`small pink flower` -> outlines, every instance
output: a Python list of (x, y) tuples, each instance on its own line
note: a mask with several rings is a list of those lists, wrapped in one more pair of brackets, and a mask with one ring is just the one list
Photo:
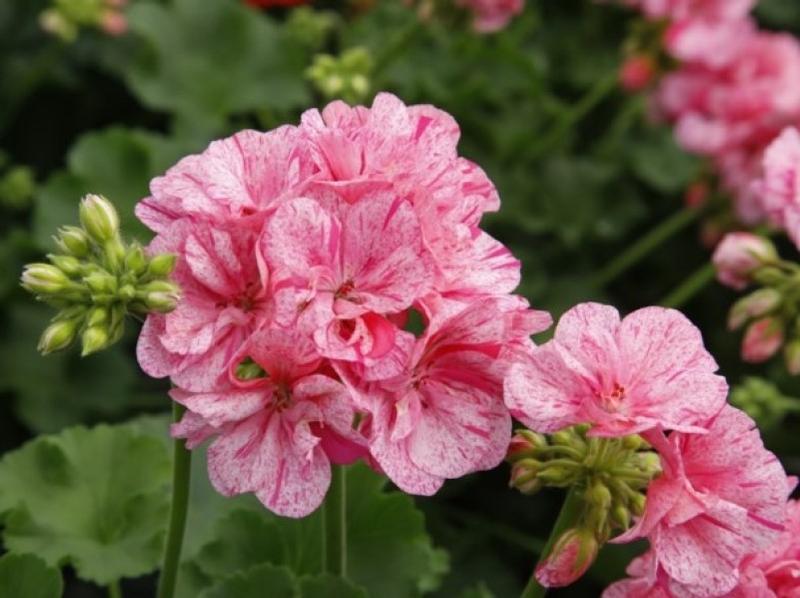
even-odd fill
[(125, 15), (117, 10), (106, 10), (101, 17), (100, 26), (103, 31), (109, 35), (114, 36), (119, 36), (124, 34), (128, 29), (128, 23)]
[[(675, 432), (666, 437), (659, 431), (648, 434), (647, 438), (660, 453), (663, 472), (648, 487), (645, 513), (633, 528), (614, 541), (622, 543), (647, 536), (652, 549), (655, 565), (667, 574), (670, 586), (677, 595), (719, 596), (732, 590), (739, 581), (739, 565), (745, 556), (756, 552), (776, 541), (783, 530), (786, 512), (787, 478), (777, 458), (764, 447), (754, 422), (744, 413), (727, 405), (721, 412), (707, 423), (708, 434), (687, 434)], [(659, 576), (651, 570), (650, 581), (655, 582)]]
[(784, 340), (783, 325), (779, 319), (772, 317), (765, 317), (754, 322), (748, 326), (742, 342), (741, 353), (743, 360), (750, 363), (760, 363), (766, 361), (776, 354), (783, 344)]
[(677, 20), (696, 18), (704, 18), (712, 20), (732, 20), (741, 18), (747, 15), (755, 5), (758, 0), (630, 0), (629, 3), (639, 6), (648, 17), (655, 18), (666, 18)]
[(370, 444), (372, 455), (383, 470), (402, 490), (417, 494), (433, 494), (445, 479), (459, 477), (471, 472), (496, 467), (505, 457), (511, 434), (511, 419), (502, 401), (503, 379), (510, 363), (529, 343), (528, 336), (549, 327), (550, 319), (546, 313), (529, 310), (525, 300), (513, 297), (483, 298), (468, 305), (447, 304), (428, 311), (428, 328), (410, 350), (403, 375), (375, 383), (357, 384), (363, 377), (357, 369), (345, 375), (355, 387), (360, 403), (372, 414)]
[(359, 436), (353, 429), (354, 413), (346, 387), (335, 379), (321, 372), (322, 361), (310, 340), (287, 331), (268, 329), (253, 335), (238, 357), (248, 356), (265, 370), (267, 376), (244, 382), (232, 377), (211, 391), (194, 393), (177, 388), (171, 392), (172, 398), (186, 406), (189, 411), (182, 421), (173, 427), (173, 436), (189, 438), (194, 446), (205, 437), (216, 436), (208, 450), (209, 479), (220, 493), (227, 496), (253, 491), (266, 507), (278, 514), (293, 517), (302, 517), (314, 511), (322, 502), (330, 481), (330, 462), (348, 453), (342, 446), (354, 447), (353, 455), (360, 456), (365, 450), (358, 450)]
[(140, 365), (145, 372), (154, 377), (170, 376), (176, 385), (189, 390), (202, 391), (214, 386), (217, 379), (226, 375), (227, 367), (250, 335), (271, 318), (271, 301), (267, 294), (268, 273), (256, 256), (256, 235), (252, 231), (217, 228), (189, 220), (176, 221), (152, 242), (150, 249), (153, 253), (174, 253), (180, 256), (172, 277), (181, 287), (183, 297), (175, 311), (164, 315), (152, 314), (148, 316), (138, 341), (137, 354)]
[(626, 59), (621, 68), (619, 76), (621, 85), (626, 91), (633, 92), (641, 91), (649, 86), (653, 81), (656, 73), (653, 61), (649, 56), (643, 55), (635, 55)]
[(800, 244), (800, 134), (796, 128), (790, 126), (767, 148), (763, 158), (763, 178), (756, 186), (763, 208), (775, 225), (786, 229), (795, 244)]
[(520, 14), (524, 8), (524, 0), (457, 0), (457, 4), (468, 9), (473, 12), (474, 16), (473, 25), (475, 31), (482, 33), (491, 33), (505, 28), (513, 17)]
[(752, 273), (762, 266), (776, 260), (778, 256), (774, 247), (768, 239), (751, 233), (741, 232), (727, 234), (715, 249), (712, 260), (716, 269), (718, 280), (725, 285), (738, 290), (744, 289), (752, 280)]
[(591, 531), (580, 529), (569, 529), (558, 538), (549, 555), (537, 565), (535, 573), (537, 579), (541, 585), (548, 588), (557, 587), (563, 587), (571, 584), (582, 576), (595, 560), (599, 549), (598, 543)]
[(592, 423), (592, 434), (603, 436), (620, 436), (638, 433), (657, 427), (687, 431), (703, 431), (705, 422), (722, 408), (728, 390), (724, 378), (714, 374), (718, 365), (705, 349), (699, 330), (678, 311), (657, 307), (644, 308), (634, 312), (621, 321), (618, 312), (613, 307), (587, 302), (573, 308), (563, 315), (557, 326), (553, 340), (533, 350), (529, 356), (513, 366), (505, 384), (505, 400), (513, 415), (537, 432), (548, 433), (579, 423)]

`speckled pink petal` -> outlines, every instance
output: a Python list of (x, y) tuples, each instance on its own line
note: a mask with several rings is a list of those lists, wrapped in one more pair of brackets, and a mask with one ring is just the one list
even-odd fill
[(170, 429), (170, 433), (173, 438), (182, 438), (186, 439), (186, 448), (193, 449), (197, 447), (219, 431), (210, 425), (206, 420), (199, 415), (188, 410), (182, 417), (180, 421), (171, 425)]
[(277, 514), (289, 517), (303, 517), (314, 511), (322, 503), (330, 482), (330, 465), (321, 448), (299, 454), (294, 447), (292, 433), (286, 429), (281, 416), (264, 414), (241, 422), (215, 441), (208, 449), (209, 478), (216, 489), (226, 497), (246, 492), (253, 492), (265, 506)]
[(583, 382), (565, 363), (550, 344), (534, 349), (529, 360), (515, 364), (511, 368), (505, 380), (504, 400), (512, 415), (536, 432), (551, 433), (580, 422), (580, 406), (583, 398), (588, 392)]
[(193, 393), (177, 388), (170, 391), (170, 397), (201, 417), (215, 428), (219, 428), (228, 423), (241, 421), (250, 417), (263, 410), (272, 400), (273, 386), (268, 385), (248, 390), (240, 390), (223, 386), (217, 392)]
[(610, 306), (591, 302), (577, 305), (562, 315), (556, 327), (554, 338), (555, 344), (562, 356), (579, 364), (582, 374), (589, 378), (603, 379), (614, 377), (619, 366), (620, 356), (616, 338), (620, 320), (619, 314), (616, 309)]
[(162, 378), (170, 375), (180, 364), (182, 360), (181, 356), (170, 353), (163, 346), (159, 338), (164, 332), (165, 320), (163, 315), (151, 314), (146, 320), (138, 338), (136, 351), (137, 359), (142, 370), (150, 376), (156, 378)]

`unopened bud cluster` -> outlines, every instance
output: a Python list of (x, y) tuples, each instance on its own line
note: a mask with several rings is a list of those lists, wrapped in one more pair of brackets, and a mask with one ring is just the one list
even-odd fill
[(175, 309), (180, 296), (180, 287), (167, 279), (175, 265), (176, 256), (167, 254), (147, 256), (139, 243), (124, 244), (119, 233), (119, 218), (112, 204), (102, 196), (88, 195), (80, 203), (81, 227), (64, 226), (54, 238), (59, 253), (48, 254), (49, 263), (34, 263), (26, 266), (21, 278), (22, 286), (41, 300), (60, 310), (40, 339), (39, 350), (44, 354), (67, 348), (77, 337), (81, 339), (83, 356), (106, 348), (120, 339), (123, 333), (125, 316), (130, 313), (144, 315), (152, 312), (165, 313)]
[(719, 281), (740, 291), (751, 285), (759, 287), (733, 303), (728, 316), (728, 326), (730, 330), (745, 329), (741, 352), (743, 361), (758, 363), (768, 360), (782, 349), (786, 367), (794, 375), (800, 374), (800, 265), (780, 259), (776, 249), (769, 239), (748, 233), (733, 233), (726, 236), (715, 251), (714, 260)]
[(645, 504), (645, 492), (650, 480), (661, 471), (659, 457), (642, 438), (636, 435), (620, 438), (600, 438), (587, 436), (588, 426), (582, 425), (566, 429), (548, 436), (525, 430), (518, 431), (512, 440), (507, 457), (512, 466), (510, 485), (527, 494), (532, 494), (545, 487), (573, 488), (583, 496), (584, 509), (581, 526), (590, 531), (599, 544), (606, 542), (615, 532), (627, 530), (633, 517), (641, 515)]
[(122, 11), (129, 0), (54, 0), (52, 6), (41, 13), (39, 18), (41, 27), (46, 31), (58, 37), (66, 42), (73, 42), (77, 37), (81, 27), (94, 27), (104, 31), (107, 35), (117, 36), (127, 32), (127, 20)]
[(313, 50), (317, 50), (324, 45), (330, 33), (336, 27), (338, 16), (335, 12), (323, 10), (317, 10), (307, 6), (300, 6), (292, 11), (286, 22), (286, 30), (289, 35), (304, 46)]
[(319, 54), (315, 56), (312, 65), (307, 69), (306, 74), (309, 79), (324, 96), (329, 99), (341, 99), (349, 103), (354, 104), (361, 102), (368, 96), (371, 87), (370, 78), (373, 66), (372, 56), (366, 48), (360, 47), (354, 47), (346, 50), (337, 57), (327, 54)]

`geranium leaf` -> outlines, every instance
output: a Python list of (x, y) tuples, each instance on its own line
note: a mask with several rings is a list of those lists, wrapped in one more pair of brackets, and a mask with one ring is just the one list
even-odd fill
[(58, 569), (48, 566), (39, 558), (33, 555), (9, 553), (0, 558), (0, 596), (27, 598), (59, 598), (62, 593), (63, 584), (61, 575)]

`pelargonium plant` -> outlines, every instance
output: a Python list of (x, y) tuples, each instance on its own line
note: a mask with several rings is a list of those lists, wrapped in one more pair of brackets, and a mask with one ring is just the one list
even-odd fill
[[(480, 226), (483, 215), (501, 208), (497, 191), (483, 169), (458, 154), (459, 127), (450, 115), (430, 105), (407, 105), (390, 93), (381, 93), (369, 107), (333, 103), (304, 113), (299, 124), (262, 132), (247, 130), (212, 143), (203, 153), (187, 156), (154, 180), (135, 213), (156, 235), (146, 250), (121, 240), (117, 213), (107, 199), (88, 195), (81, 207), (82, 228), (63, 228), (56, 241), (63, 252), (24, 270), (23, 286), (62, 310), (41, 340), (43, 353), (63, 349), (79, 334), (86, 354), (117, 341), (125, 314), (147, 314), (136, 348), (140, 365), (150, 376), (171, 379), (175, 418), (171, 431), (179, 456), (208, 442), (207, 464), (210, 483), (225, 497), (249, 492), (276, 515), (302, 519), (325, 505), (328, 541), (347, 534), (341, 506), (347, 499), (345, 465), (361, 460), (410, 495), (433, 495), (448, 481), (511, 462), (511, 486), (530, 496), (549, 486), (567, 490), (563, 509), (523, 597), (532, 597), (576, 581), (590, 566), (605, 543), (648, 539), (649, 551), (630, 565), (631, 578), (608, 587), (607, 596), (725, 596), (797, 586), (785, 554), (791, 550), (794, 482), (763, 444), (752, 418), (727, 403), (728, 386), (704, 345), (700, 331), (678, 310), (649, 306), (622, 317), (612, 306), (583, 302), (562, 315), (551, 340), (537, 346), (530, 337), (551, 327), (551, 317), (514, 292), (520, 282), (520, 261)], [(781, 266), (769, 242), (743, 233), (722, 243), (715, 257), (723, 281), (741, 287)], [(159, 596), (172, 597), (186, 511), (186, 494), (176, 485)], [(331, 573), (347, 575), (341, 541), (325, 544)], [(188, 458), (176, 458), (176, 484), (185, 483)], [(770, 179), (763, 185), (779, 194), (787, 188)], [(741, 318), (763, 316), (763, 307)], [(512, 437), (513, 418), (523, 424)]]

